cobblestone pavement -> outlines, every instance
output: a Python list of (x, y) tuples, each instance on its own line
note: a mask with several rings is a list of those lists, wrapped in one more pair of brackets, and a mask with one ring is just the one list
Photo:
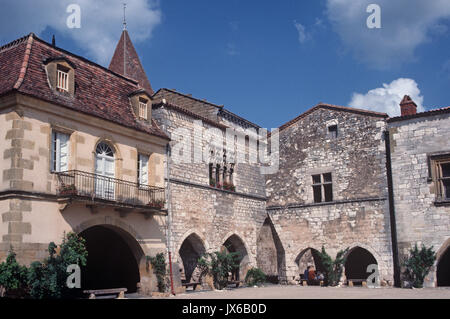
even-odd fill
[(435, 288), (413, 289), (385, 288), (366, 288), (356, 287), (352, 288), (344, 287), (313, 287), (291, 286), (269, 286), (257, 288), (241, 288), (222, 291), (209, 291), (189, 292), (168, 298), (181, 299), (450, 299), (450, 288)]

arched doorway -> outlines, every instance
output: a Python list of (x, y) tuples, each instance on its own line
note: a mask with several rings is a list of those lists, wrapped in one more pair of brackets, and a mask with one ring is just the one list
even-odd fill
[(304, 273), (308, 266), (311, 266), (315, 268), (316, 272), (320, 272), (322, 273), (324, 272), (324, 268), (321, 259), (317, 250), (313, 248), (307, 248), (301, 252), (297, 257), (295, 261), (295, 262), (298, 266), (298, 271), (299, 275), (304, 274)]
[(345, 264), (345, 275), (347, 280), (354, 279), (367, 279), (370, 274), (367, 271), (367, 267), (372, 264), (378, 265), (378, 263), (373, 255), (367, 250), (363, 248), (359, 247), (355, 247), (348, 252), (347, 257)]
[(192, 282), (199, 282), (200, 271), (197, 267), (198, 263), (198, 259), (206, 252), (203, 242), (197, 234), (193, 233), (186, 238), (183, 242), (179, 250), (179, 254), (181, 258), (183, 265), (184, 273), (184, 277), (182, 274), (182, 280), (187, 283)]
[(233, 234), (223, 244), (222, 248), (229, 252), (234, 252), (238, 253), (239, 257), (239, 267), (232, 275), (232, 280), (244, 280), (248, 269), (249, 261), (249, 257), (244, 243), (240, 237), (234, 234)]
[(82, 289), (98, 289), (121, 288), (127, 288), (128, 293), (137, 292), (137, 283), (140, 283), (139, 263), (144, 254), (141, 248), (132, 235), (117, 227), (109, 225), (100, 225), (91, 227), (81, 232), (80, 236), (86, 240), (86, 246), (88, 253), (87, 263), (86, 267), (82, 267)]
[(440, 287), (446, 287), (450, 286), (450, 247), (447, 247), (447, 248), (441, 256), (438, 261), (437, 266), (437, 286)]
[(266, 274), (268, 281), (275, 283), (279, 283), (280, 281), (285, 279), (285, 252), (281, 242), (273, 224), (269, 217), (267, 217), (260, 230), (257, 241), (257, 266)]

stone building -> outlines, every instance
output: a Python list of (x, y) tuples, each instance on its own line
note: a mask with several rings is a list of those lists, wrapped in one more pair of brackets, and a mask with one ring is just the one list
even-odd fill
[(298, 278), (309, 264), (318, 270), (322, 269), (317, 253), (323, 246), (333, 258), (339, 250), (349, 249), (345, 272), (346, 279), (360, 279), (367, 278), (367, 266), (377, 263), (381, 279), (393, 283), (391, 236), (387, 192), (385, 146), (383, 135), (385, 129), (387, 114), (325, 104), (319, 104), (291, 121), (280, 127), (280, 161), (278, 173), (267, 176), (266, 191), (268, 196), (267, 209), (284, 251), (276, 251), (280, 259), (284, 254), (286, 276), (288, 281)]
[[(198, 281), (198, 273), (196, 269), (198, 259), (203, 253), (218, 251), (224, 248), (241, 254), (240, 270), (234, 279), (243, 280), (248, 269), (256, 266), (257, 248), (257, 237), (266, 217), (264, 178), (260, 173), (258, 165), (250, 162), (249, 134), (257, 132), (258, 126), (234, 114), (223, 107), (168, 89), (160, 89), (154, 97), (153, 115), (158, 124), (170, 136), (172, 149), (169, 167), (169, 190), (171, 221), (171, 244), (175, 262), (179, 265), (184, 281)], [(222, 140), (228, 142), (226, 135), (226, 128), (232, 128), (234, 134), (231, 143), (235, 144), (234, 138), (236, 135), (244, 161), (240, 162), (236, 160), (238, 156), (232, 151), (222, 147)], [(212, 139), (208, 139), (208, 132), (212, 132)], [(219, 141), (217, 150), (212, 146)]]
[(404, 259), (410, 249), (416, 244), (424, 244), (428, 247), (433, 246), (437, 254), (437, 261), (426, 281), (426, 285), (430, 287), (439, 286), (450, 286), (450, 141), (450, 107), (417, 113), (416, 104), (406, 95), (401, 104), (401, 116), (388, 119), (387, 123), (390, 139), (390, 150), (392, 166), (393, 195), (394, 199), (399, 255), (400, 262)]
[(49, 44), (32, 34), (0, 47), (0, 174), (0, 259), (4, 259), (12, 245), (20, 262), (27, 264), (48, 257), (47, 247), (50, 242), (60, 243), (65, 232), (76, 232), (85, 238), (89, 255), (87, 268), (82, 269), (82, 288), (109, 288), (126, 287), (131, 293), (139, 287), (146, 294), (155, 288), (155, 276), (147, 269), (145, 256), (166, 251), (166, 213), (163, 208), (165, 198), (164, 189), (164, 157), (169, 138), (152, 119), (152, 93), (138, 82), (120, 75), (78, 56)]
[(0, 240), (0, 260), (4, 259), (11, 245), (17, 253), (19, 261), (25, 264), (44, 258), (49, 241), (60, 243), (64, 232), (74, 231), (86, 238), (89, 255), (88, 268), (82, 271), (83, 288), (115, 288), (122, 286), (148, 294), (157, 289), (155, 277), (145, 258), (161, 252), (171, 252), (175, 290), (182, 291), (181, 283), (199, 281), (198, 259), (203, 253), (224, 250), (239, 252), (240, 268), (231, 277), (242, 282), (249, 267), (260, 267), (274, 282), (293, 283), (309, 264), (321, 270), (322, 266), (317, 253), (323, 246), (333, 258), (339, 250), (349, 248), (342, 280), (368, 278), (367, 266), (376, 264), (382, 280), (389, 284), (398, 283), (399, 262), (415, 242), (438, 247), (438, 261), (428, 281), (429, 285), (448, 285), (449, 251), (450, 225), (448, 215), (450, 150), (448, 144), (450, 107), (416, 114), (415, 105), (407, 96), (402, 103), (402, 117), (389, 118), (387, 114), (326, 104), (319, 104), (279, 128), (279, 150), (272, 150), (272, 156), (279, 157), (279, 170), (269, 175), (263, 173), (268, 144), (260, 127), (219, 105), (165, 87), (154, 92), (132, 43), (128, 32), (124, 29), (108, 69), (43, 41), (32, 34), (0, 47)]

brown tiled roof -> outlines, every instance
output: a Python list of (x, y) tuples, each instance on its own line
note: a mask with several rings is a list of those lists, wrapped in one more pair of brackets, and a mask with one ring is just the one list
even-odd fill
[(179, 112), (200, 120), (211, 125), (221, 129), (225, 129), (229, 127), (218, 122), (202, 116), (171, 102), (168, 102), (158, 101), (151, 106), (154, 108), (158, 108), (163, 106), (166, 107), (173, 109)]
[[(153, 120), (151, 124), (137, 120), (132, 110), (128, 95), (140, 89), (137, 82), (123, 77), (90, 61), (59, 48), (53, 46), (38, 38), (33, 34), (29, 35), (0, 48), (0, 95), (15, 91), (66, 107), (73, 110), (98, 117), (133, 129), (168, 139), (167, 135), (159, 128)], [(72, 96), (57, 92), (50, 88), (44, 66), (45, 61), (53, 58), (63, 58), (71, 63), (75, 69), (75, 94)]]
[(154, 93), (150, 83), (143, 68), (138, 55), (131, 40), (127, 30), (124, 30), (118, 43), (116, 48), (112, 59), (110, 63), (109, 69), (117, 73), (129, 78), (136, 80), (139, 84), (142, 87), (152, 95)]
[(414, 114), (402, 116), (393, 117), (388, 119), (388, 122), (395, 122), (407, 120), (417, 118), (430, 116), (450, 113), (450, 106), (446, 107), (431, 110)]
[(249, 126), (258, 129), (259, 126), (241, 117), (226, 109), (223, 105), (219, 105), (203, 100), (196, 98), (189, 94), (184, 94), (172, 89), (161, 88), (154, 94), (154, 98), (158, 100), (166, 99), (169, 102), (202, 117), (218, 123), (220, 123), (221, 118), (225, 117), (235, 119), (233, 120), (245, 126)]
[(348, 112), (358, 114), (369, 116), (379, 117), (384, 118), (388, 118), (388, 114), (361, 109), (350, 107), (339, 106), (330, 104), (323, 103), (319, 103), (319, 104), (315, 106), (303, 113), (297, 117), (279, 127), (279, 131), (280, 131), (292, 125), (313, 112), (320, 108), (325, 109)]

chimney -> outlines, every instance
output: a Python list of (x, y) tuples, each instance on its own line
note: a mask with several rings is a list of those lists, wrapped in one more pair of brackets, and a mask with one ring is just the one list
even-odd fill
[(416, 103), (412, 100), (410, 96), (407, 95), (406, 94), (400, 104), (401, 112), (401, 116), (413, 115), (417, 113), (417, 107)]
[(56, 46), (55, 35), (53, 35), (52, 38), (52, 46), (55, 47)]

